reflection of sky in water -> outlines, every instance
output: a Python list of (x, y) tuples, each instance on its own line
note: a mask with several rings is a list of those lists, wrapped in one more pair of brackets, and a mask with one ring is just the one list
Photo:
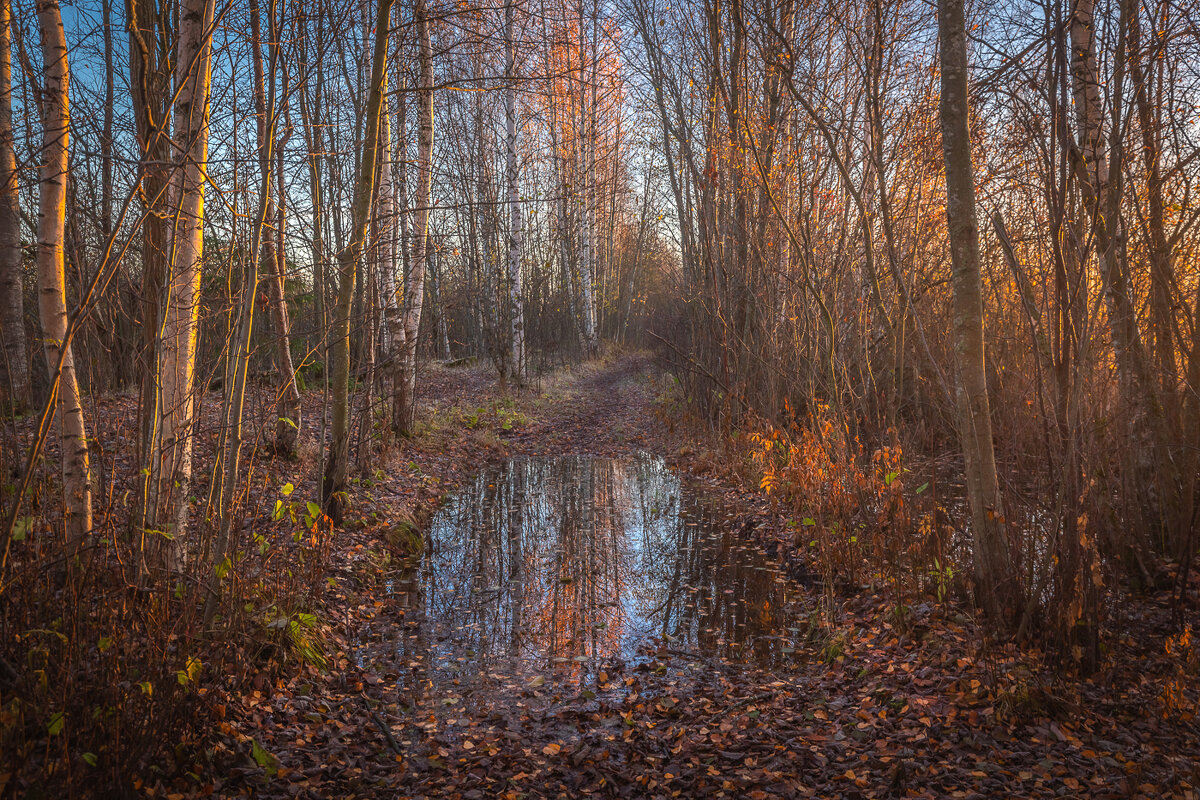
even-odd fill
[(784, 661), (788, 587), (776, 564), (747, 542), (750, 536), (731, 529), (719, 506), (707, 502), (655, 457), (640, 456), (619, 460), (585, 457), (520, 459), (487, 469), (436, 513), (428, 529), (429, 547), (414, 574), (396, 586), (409, 608), (399, 654), (409, 667), (432, 666), (437, 671), (500, 671), (555, 668), (582, 675), (606, 661), (636, 659), (639, 647), (664, 638), (670, 650), (764, 663)]

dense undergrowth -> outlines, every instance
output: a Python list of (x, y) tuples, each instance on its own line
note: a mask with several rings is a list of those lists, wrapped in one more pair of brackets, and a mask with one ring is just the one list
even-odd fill
[[(133, 491), (127, 453), (107, 453), (104, 532), (68, 562), (47, 518), (55, 481), (42, 472), (27, 510), (26, 537), (14, 542), (5, 578), (0, 673), (3, 796), (375, 796), (383, 790), (407, 796), (570, 796), (572, 792), (749, 796), (865, 796), (912, 791), (942, 797), (980, 780), (1032, 797), (1116, 785), (1113, 796), (1187, 795), (1200, 779), (1186, 771), (1195, 724), (1200, 655), (1189, 620), (1178, 622), (1172, 591), (1124, 589), (1104, 620), (1104, 660), (1092, 675), (1080, 675), (1036, 626), (1018, 640), (996, 640), (975, 616), (956, 488), (939, 462), (914, 456), (894, 437), (881, 447), (862, 443), (826, 408), (775, 426), (757, 419), (732, 435), (717, 435), (690, 412), (672, 378), (645, 373), (645, 359), (620, 356), (558, 373), (508, 399), (482, 371), (432, 370), (417, 437), (397, 442), (366, 436), (377, 466), (356, 474), (346, 529), (333, 531), (315, 507), (315, 445), (307, 440), (297, 462), (257, 454), (250, 474), (236, 558), (209, 575), (190, 573), (165, 586), (141, 582), (124, 499)], [(423, 516), (485, 461), (521, 453), (599, 452), (616, 455), (641, 449), (663, 452), (679, 470), (744, 510), (744, 535), (785, 562), (812, 605), (792, 673), (766, 674), (662, 652), (629, 676), (613, 664), (605, 684), (625, 693), (610, 706), (550, 683), (477, 697), (457, 730), (418, 730), (383, 673), (353, 656), (358, 632), (396, 615), (384, 587), (419, 540)], [(127, 399), (111, 398), (101, 416), (117, 429), (132, 425)], [(663, 783), (662, 749), (680, 751), (677, 777)], [(976, 778), (989, 751), (998, 765)], [(1192, 610), (1199, 586), (1193, 581), (1185, 598)]]

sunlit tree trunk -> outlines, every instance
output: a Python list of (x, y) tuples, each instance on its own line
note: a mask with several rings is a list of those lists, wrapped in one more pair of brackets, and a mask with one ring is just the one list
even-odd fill
[(415, 421), (415, 397), (417, 340), (422, 309), (428, 244), (428, 225), (431, 200), (433, 129), (433, 96), (432, 51), (426, 6), (423, 0), (417, 0), (414, 10), (418, 38), (420, 78), (417, 163), (418, 175), (416, 191), (413, 200), (415, 207), (412, 241), (411, 267), (405, 282), (404, 327), (404, 347), (396, 355), (402, 363), (403, 380), (397, 390), (401, 416), (398, 431), (403, 435), (411, 435)]
[(941, 49), (941, 128), (947, 190), (947, 221), (952, 264), (954, 336), (958, 376), (957, 386), (960, 438), (964, 454), (967, 487), (973, 527), (975, 569), (979, 600), (995, 625), (1010, 625), (1017, 610), (1015, 577), (1004, 527), (1004, 518), (993, 447), (991, 418), (986, 378), (982, 288), (971, 144), (968, 126), (969, 102), (964, 0), (939, 0), (938, 26)]
[(59, 378), (56, 402), (62, 452), (61, 457), (64, 500), (64, 528), (68, 543), (77, 548), (92, 528), (91, 492), (88, 444), (72, 349), (69, 343), (64, 344), (67, 328), (66, 288), (64, 246), (68, 173), (68, 156), (70, 120), (68, 51), (58, 0), (38, 0), (37, 11), (43, 61), (41, 102), (43, 133), (41, 156), (38, 231), (39, 312), (43, 329), (44, 349), (52, 385), (57, 372)]
[(6, 392), (10, 403), (16, 408), (24, 407), (30, 400), (30, 369), (24, 324), (24, 296), (22, 276), (22, 251), (20, 237), (20, 206), (12, 118), (11, 46), (12, 0), (0, 0), (0, 337), (3, 341), (3, 362), (0, 366), (7, 378)]
[(510, 362), (515, 382), (520, 386), (525, 376), (525, 326), (524, 322), (521, 259), (523, 227), (523, 216), (519, 198), (517, 144), (516, 43), (514, 39), (515, 0), (509, 0), (505, 7), (506, 84), (505, 93), (506, 133), (506, 181), (509, 211), (508, 261), (507, 269), (510, 321)]
[(384, 23), (375, 26), (372, 68), (361, 152), (352, 208), (352, 225), (349, 242), (339, 255), (339, 289), (328, 346), (330, 356), (332, 419), (330, 444), (324, 467), (322, 486), (322, 504), (325, 511), (336, 524), (341, 524), (345, 510), (345, 496), (349, 449), (350, 314), (354, 296), (356, 271), (370, 224), (370, 211), (374, 193), (384, 70), (386, 69), (389, 26), (384, 21), (389, 20), (393, 0), (379, 0), (376, 20)]
[(172, 572), (183, 566), (191, 490), (194, 411), (193, 388), (203, 254), (204, 201), (208, 150), (208, 121), (214, 0), (183, 0), (180, 7), (175, 72), (175, 93), (173, 153), (174, 169), (168, 191), (172, 224), (170, 243), (171, 261), (164, 282), (161, 329), (157, 349), (157, 406), (150, 458), (150, 485), (147, 527), (166, 537), (163, 565)]

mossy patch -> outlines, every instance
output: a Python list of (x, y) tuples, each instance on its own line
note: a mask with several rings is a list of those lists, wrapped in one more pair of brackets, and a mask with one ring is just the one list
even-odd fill
[(423, 553), (425, 542), (423, 533), (413, 519), (403, 518), (387, 528), (386, 540), (398, 557), (406, 559), (417, 558)]

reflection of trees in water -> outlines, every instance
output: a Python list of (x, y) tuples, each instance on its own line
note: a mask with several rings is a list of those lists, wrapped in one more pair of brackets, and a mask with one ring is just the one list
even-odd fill
[(637, 646), (656, 635), (669, 634), (676, 647), (711, 655), (738, 656), (742, 642), (753, 642), (752, 655), (758, 660), (776, 654), (775, 618), (786, 600), (786, 584), (762, 554), (742, 543), (719, 507), (707, 505), (658, 459), (643, 457), (624, 460), (565, 457), (514, 461), (485, 471), (435, 515), (429, 535), (432, 545), (413, 580), (410, 597), (417, 629), (403, 644), (408, 662), (420, 664), (432, 657), (438, 670), (499, 669), (494, 662), (521, 659), (532, 664), (592, 664), (601, 659), (634, 656)]

